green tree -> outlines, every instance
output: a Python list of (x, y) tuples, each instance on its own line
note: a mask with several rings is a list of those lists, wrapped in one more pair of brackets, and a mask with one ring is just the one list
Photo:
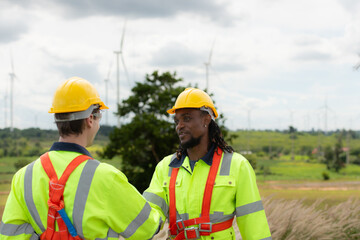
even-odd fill
[(329, 146), (328, 145), (325, 149), (325, 156), (324, 154), (326, 165), (327, 163), (327, 168), (330, 170), (335, 170), (333, 171), (339, 172), (341, 168), (344, 168), (345, 166), (345, 159), (347, 159), (343, 156), (342, 139), (342, 133), (340, 133), (337, 138), (337, 140), (333, 148), (332, 148)]
[[(119, 104), (117, 115), (122, 116), (122, 124), (120, 128), (115, 128), (113, 132), (109, 135), (110, 142), (104, 149), (103, 157), (111, 158), (117, 155), (122, 157), (122, 170), (129, 179), (130, 182), (141, 192), (147, 188), (150, 182), (153, 173), (158, 162), (164, 157), (175, 152), (179, 143), (178, 138), (175, 132), (175, 127), (172, 116), (165, 112), (172, 107), (177, 97), (185, 88), (177, 85), (183, 80), (174, 74), (167, 72), (160, 74), (156, 71), (149, 75), (146, 75), (144, 83), (137, 82), (134, 88), (132, 88), (132, 94), (129, 98), (124, 100)], [(220, 116), (218, 122), (225, 137), (228, 132), (219, 122), (223, 123), (224, 119)], [(126, 117), (127, 123), (124, 122)]]
[(174, 126), (172, 121), (166, 110), (171, 108), (177, 97), (184, 89), (184, 87), (173, 87), (183, 79), (177, 78), (175, 73), (173, 74), (167, 72), (160, 74), (156, 71), (149, 75), (147, 74), (144, 83), (137, 82), (135, 86), (132, 90), (132, 94), (128, 99), (124, 100), (119, 104), (117, 114), (124, 119), (124, 117), (131, 118), (130, 122), (122, 124), (120, 128), (115, 128), (113, 132), (109, 134), (110, 142), (104, 149), (104, 156), (110, 158), (120, 154), (123, 160), (123, 165), (122, 170), (126, 175), (131, 183), (135, 185), (139, 191), (145, 190), (148, 186), (156, 165), (162, 158), (176, 150), (177, 137), (174, 131)]

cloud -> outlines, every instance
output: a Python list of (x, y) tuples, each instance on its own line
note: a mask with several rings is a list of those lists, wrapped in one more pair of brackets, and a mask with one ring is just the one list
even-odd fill
[[(18, 40), (21, 36), (23, 34), (27, 32), (29, 28), (28, 23), (21, 20), (21, 16), (17, 16), (15, 12), (11, 10), (3, 11), (0, 10), (0, 44), (3, 43), (7, 43), (12, 42)], [(3, 5), (0, 5), (0, 9), (1, 7)]]
[(134, 0), (109, 0), (105, 1), (91, 0), (79, 0), (75, 1), (69, 0), (54, 0), (50, 1), (46, 0), (25, 0), (15, 3), (9, 2), (18, 6), (30, 6), (40, 8), (49, 7), (59, 12), (63, 15), (74, 18), (79, 18), (97, 15), (108, 16), (124, 16), (127, 18), (165, 18), (175, 16), (182, 13), (195, 13), (209, 18), (217, 22), (230, 22), (229, 13), (226, 8), (227, 4), (214, 1), (204, 0), (199, 0), (195, 1), (191, 0), (176, 1), (160, 0), (132, 1)]
[(75, 76), (77, 76), (85, 79), (89, 81), (90, 82), (95, 83), (99, 82), (103, 80), (103, 78), (99, 73), (97, 69), (98, 65), (97, 63), (72, 63), (71, 65), (65, 64), (61, 64), (55, 65), (55, 68), (64, 75), (65, 79)]
[(188, 66), (197, 65), (201, 64), (204, 60), (202, 55), (179, 43), (173, 43), (169, 43), (163, 47), (153, 54), (152, 60), (150, 61), (152, 65), (164, 67), (183, 66)]
[(304, 52), (297, 55), (293, 58), (294, 60), (303, 61), (310, 61), (314, 60), (315, 61), (320, 61), (329, 60), (333, 57), (331, 55), (326, 53), (315, 51), (306, 51), (308, 52)]

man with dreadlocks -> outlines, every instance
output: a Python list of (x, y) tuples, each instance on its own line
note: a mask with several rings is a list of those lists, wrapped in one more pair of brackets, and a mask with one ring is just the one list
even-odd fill
[(169, 224), (169, 237), (176, 240), (185, 239), (202, 239), (235, 240), (235, 233), (233, 227), (234, 216), (243, 239), (271, 239), (271, 236), (265, 213), (256, 183), (256, 178), (252, 167), (244, 157), (237, 153), (224, 140), (220, 129), (215, 120), (218, 114), (209, 95), (203, 91), (195, 88), (186, 88), (178, 97), (173, 108), (167, 112), (175, 115), (174, 119), (180, 142), (180, 146), (175, 154), (165, 157), (157, 166), (149, 187), (143, 194), (153, 207), (158, 209), (162, 214), (163, 219), (168, 218)]

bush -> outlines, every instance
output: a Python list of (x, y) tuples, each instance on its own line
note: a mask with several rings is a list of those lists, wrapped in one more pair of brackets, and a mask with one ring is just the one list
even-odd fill
[(325, 181), (330, 179), (330, 175), (326, 172), (322, 172), (323, 181), (324, 179)]
[(14, 168), (15, 166), (16, 171), (20, 169), (30, 163), (29, 161), (24, 159), (21, 159), (19, 160), (14, 163)]

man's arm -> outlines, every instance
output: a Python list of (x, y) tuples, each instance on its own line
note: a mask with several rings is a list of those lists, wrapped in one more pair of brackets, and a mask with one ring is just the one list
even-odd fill
[[(114, 173), (114, 179), (110, 182), (110, 188), (106, 196), (107, 200), (106, 212), (103, 213), (108, 215), (107, 223), (112, 230), (127, 239), (150, 239), (159, 231), (162, 221), (159, 212), (151, 207), (150, 205), (138, 191), (134, 186), (129, 183), (125, 175), (120, 172)], [(117, 239), (115, 235), (115, 239)]]
[(169, 205), (167, 195), (164, 188), (169, 186), (164, 186), (164, 177), (167, 178), (169, 174), (165, 171), (167, 170), (168, 172), (168, 167), (164, 160), (162, 160), (156, 167), (156, 168), (149, 186), (149, 188), (144, 191), (143, 195), (153, 208), (157, 210), (160, 214), (163, 222), (165, 222), (166, 218), (168, 218), (169, 210)]
[(265, 213), (259, 193), (256, 182), (256, 177), (253, 169), (248, 161), (241, 156), (240, 169), (237, 178), (236, 208), (236, 218), (239, 229), (244, 240), (260, 240), (258, 239), (266, 240), (271, 240), (271, 235)]
[(23, 181), (21, 181), (21, 173), (22, 169), (14, 175), (11, 186), (11, 190), (6, 203), (2, 218), (0, 229), (0, 239), (3, 240), (10, 239), (8, 240), (23, 239), (31, 239), (32, 236), (38, 238), (34, 230), (29, 221), (24, 209), (24, 202), (20, 201), (21, 197), (21, 189), (23, 189)]

